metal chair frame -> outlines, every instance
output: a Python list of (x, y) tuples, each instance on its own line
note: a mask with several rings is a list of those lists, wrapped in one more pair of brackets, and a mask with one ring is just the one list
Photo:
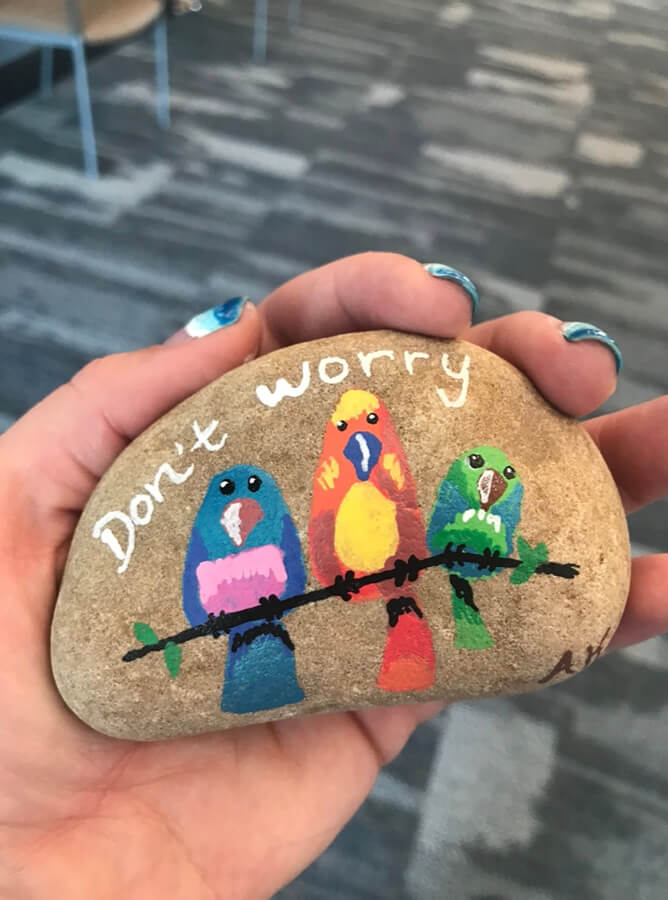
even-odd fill
[[(82, 24), (78, 0), (64, 0), (71, 29), (70, 33), (42, 31), (28, 28), (0, 25), (0, 36), (11, 40), (41, 46), (40, 73), (40, 92), (45, 97), (51, 93), (53, 81), (53, 47), (68, 48), (72, 54), (83, 154), (85, 175), (97, 179), (99, 172), (85, 54), (85, 40), (82, 34)], [(158, 122), (166, 129), (170, 121), (169, 97), (168, 56), (166, 14), (163, 6), (163, 11), (152, 25), (155, 53), (156, 75), (156, 106)]]
[[(267, 42), (268, 30), (268, 6), (269, 0), (255, 0), (255, 15), (253, 41), (253, 58), (256, 63), (262, 63), (266, 61)], [(289, 0), (288, 13), (288, 25), (291, 31), (295, 31), (298, 26), (300, 15), (301, 0)]]

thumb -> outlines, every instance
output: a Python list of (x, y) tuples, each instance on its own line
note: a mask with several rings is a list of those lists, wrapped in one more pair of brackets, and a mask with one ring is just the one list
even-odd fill
[[(49, 543), (67, 540), (72, 517), (78, 515), (100, 477), (129, 442), (164, 413), (216, 378), (257, 354), (260, 338), (259, 316), (253, 304), (239, 297), (236, 321), (200, 338), (185, 339), (181, 332), (178, 340), (132, 352), (118, 354), (94, 360), (15, 423), (0, 439), (0, 464), (30, 511), (33, 525), (48, 524)], [(53, 513), (66, 514), (65, 533), (61, 527), (53, 528)]]

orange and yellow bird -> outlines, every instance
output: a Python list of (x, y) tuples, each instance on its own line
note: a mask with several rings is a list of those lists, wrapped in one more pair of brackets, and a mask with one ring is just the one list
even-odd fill
[[(427, 556), (425, 530), (417, 500), (416, 490), (399, 437), (384, 404), (373, 393), (354, 388), (343, 394), (326, 426), (322, 452), (314, 479), (309, 534), (311, 564), (315, 575), (324, 586), (351, 571), (358, 577), (391, 568), (397, 559), (407, 560), (411, 556)], [(388, 625), (386, 644), (377, 684), (384, 691), (424, 690), (434, 684), (434, 656), (431, 633), (413, 586), (397, 588), (393, 579), (364, 587), (351, 596), (351, 603), (382, 599), (387, 609)]]

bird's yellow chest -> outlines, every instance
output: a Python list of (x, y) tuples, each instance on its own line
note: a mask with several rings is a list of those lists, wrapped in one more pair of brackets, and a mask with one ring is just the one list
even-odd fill
[(345, 496), (338, 510), (335, 521), (334, 544), (336, 553), (344, 566), (355, 571), (368, 572), (382, 568), (388, 559), (395, 554), (399, 543), (399, 534), (397, 525), (395, 504), (386, 497), (370, 482), (358, 482), (351, 487)]

